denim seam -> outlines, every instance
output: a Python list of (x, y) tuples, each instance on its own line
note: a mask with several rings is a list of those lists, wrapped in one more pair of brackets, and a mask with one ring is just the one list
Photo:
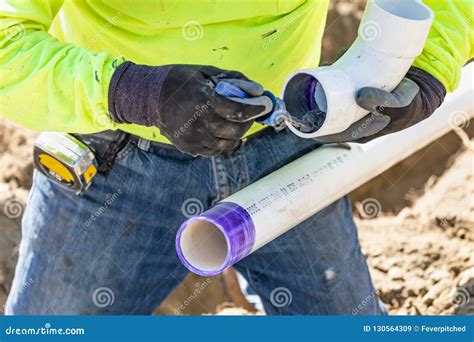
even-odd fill
[(116, 154), (116, 159), (114, 160), (118, 161), (116, 162), (125, 160), (135, 149), (135, 148), (131, 142), (130, 140), (123, 149)]
[(244, 153), (242, 153), (238, 156), (239, 162), (239, 171), (241, 175), (241, 182), (240, 187), (241, 189), (249, 185), (249, 173), (247, 159)]

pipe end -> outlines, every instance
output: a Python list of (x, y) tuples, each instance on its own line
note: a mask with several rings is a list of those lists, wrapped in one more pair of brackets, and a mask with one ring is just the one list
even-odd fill
[(212, 276), (220, 273), (242, 259), (249, 254), (253, 247), (255, 242), (255, 228), (251, 218), (247, 211), (242, 207), (236, 204), (228, 202), (221, 202), (203, 213), (184, 222), (178, 231), (176, 238), (176, 249), (178, 257), (184, 266), (194, 273), (203, 276)]

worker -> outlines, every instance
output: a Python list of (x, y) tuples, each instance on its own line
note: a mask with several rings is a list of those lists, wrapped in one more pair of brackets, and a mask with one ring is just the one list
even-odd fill
[[(41, 131), (72, 132), (92, 148), (104, 165), (88, 190), (79, 195), (58, 185), (36, 171), (22, 223), (22, 237), (15, 275), (5, 313), (18, 315), (49, 314), (150, 314), (188, 274), (175, 253), (175, 235), (180, 225), (190, 214), (199, 212), (321, 145), (317, 141), (300, 139), (286, 130), (278, 132), (255, 123), (255, 119), (272, 110), (263, 89), (279, 93), (287, 76), (298, 69), (316, 67), (318, 63), (329, 0), (259, 1), (124, 1), (0, 0), (0, 114), (26, 127)], [(360, 247), (349, 201), (345, 196), (235, 265), (260, 297), (268, 314), (384, 314)], [(394, 94), (367, 88), (358, 93), (358, 104), (363, 107), (380, 110), (391, 119), (383, 127), (355, 137), (355, 141), (364, 142), (385, 134), (399, 131), (430, 116), (443, 101), (446, 93), (456, 90), (463, 65), (473, 56), (472, 0), (424, 0), (437, 15), (424, 50)], [(214, 90), (215, 83), (224, 79), (243, 89), (251, 98), (235, 101), (217, 95)], [(284, 288), (288, 299), (283, 306), (275, 297)]]

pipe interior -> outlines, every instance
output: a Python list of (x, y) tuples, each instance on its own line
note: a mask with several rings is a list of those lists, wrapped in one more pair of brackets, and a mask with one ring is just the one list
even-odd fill
[(375, 0), (376, 5), (385, 11), (392, 14), (406, 19), (413, 20), (426, 20), (430, 18), (431, 14), (429, 10), (422, 4), (414, 0), (392, 1), (394, 0)]
[(204, 271), (210, 271), (218, 269), (223, 265), (229, 252), (226, 239), (223, 233), (216, 225), (204, 220), (197, 220), (190, 223), (184, 230), (181, 236), (180, 243), (181, 250), (184, 257), (188, 262), (190, 264), (197, 269)]
[(319, 81), (317, 85), (316, 84), (315, 95), (314, 93), (316, 103), (321, 111), (326, 112), (327, 112), (327, 97), (322, 85)]
[[(321, 128), (325, 121), (328, 107), (327, 102), (327, 97), (323, 86), (314, 76), (304, 73), (296, 74), (290, 79), (285, 87), (283, 96), (287, 109), (292, 115), (308, 124), (308, 127), (304, 129), (300, 128), (301, 132), (314, 132)], [(315, 87), (311, 86), (315, 83)]]

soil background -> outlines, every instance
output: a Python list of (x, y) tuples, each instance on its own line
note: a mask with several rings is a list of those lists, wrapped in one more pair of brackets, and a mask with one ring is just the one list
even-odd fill
[[(430, 314), (454, 314), (461, 315), (474, 314), (474, 161), (473, 142), (469, 140), (474, 134), (474, 122), (464, 125), (464, 143), (458, 134), (450, 133), (356, 190), (351, 195), (362, 247), (367, 258), (378, 294), (391, 314), (425, 315)], [(32, 168), (32, 147), (36, 133), (19, 127), (0, 118), (0, 308), (2, 308), (10, 288), (18, 253), (18, 246), (21, 235), (20, 222), (31, 184)], [(228, 280), (221, 276), (213, 277), (210, 281), (191, 274), (181, 286), (177, 288), (157, 310), (155, 314), (176, 314), (176, 308), (183, 307), (179, 314), (255, 314), (254, 310), (239, 300), (228, 285)], [(323, 47), (322, 63), (330, 63), (342, 48), (350, 46), (356, 35), (358, 25), (365, 5), (363, 1), (331, 1)], [(377, 215), (367, 214), (364, 204), (369, 200), (378, 203)], [(207, 281), (208, 285), (197, 298), (193, 295), (196, 285)]]

